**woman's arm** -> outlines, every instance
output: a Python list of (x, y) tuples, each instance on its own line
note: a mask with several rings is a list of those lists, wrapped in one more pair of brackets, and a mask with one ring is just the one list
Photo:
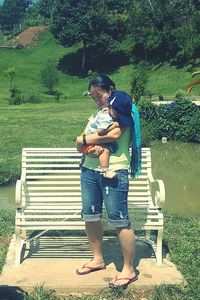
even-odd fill
[(97, 132), (99, 136), (103, 136), (108, 134), (107, 133), (116, 128), (120, 127), (119, 123), (115, 121), (116, 122), (114, 122), (106, 129), (97, 129)]
[[(113, 130), (109, 132), (105, 135), (104, 136), (100, 136), (96, 134), (87, 135), (86, 138), (87, 145), (88, 144), (97, 144), (106, 143), (110, 142), (115, 141), (120, 138), (121, 135), (125, 132), (126, 128), (117, 127), (119, 128), (114, 128)], [(77, 150), (81, 152), (81, 151), (83, 144), (83, 138), (82, 136), (78, 136), (76, 141), (77, 145)]]

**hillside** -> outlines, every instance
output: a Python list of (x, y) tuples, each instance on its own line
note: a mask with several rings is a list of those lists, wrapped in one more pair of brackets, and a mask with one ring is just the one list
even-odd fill
[[(35, 46), (21, 49), (0, 49), (0, 99), (0, 105), (8, 106), (9, 88), (9, 83), (4, 73), (5, 70), (10, 67), (15, 67), (17, 75), (13, 83), (20, 88), (24, 96), (32, 94), (38, 94), (42, 102), (56, 101), (54, 97), (47, 94), (44, 87), (40, 84), (40, 72), (49, 59), (57, 62), (59, 66), (59, 83), (56, 88), (61, 94), (61, 101), (65, 102), (69, 99), (85, 99), (84, 95), (88, 85), (89, 76), (83, 77), (69, 72), (75, 67), (76, 70), (80, 68), (81, 46), (79, 44), (66, 48), (58, 44), (52, 35), (49, 30), (36, 30), (32, 28), (20, 34), (19, 40), (31, 44), (34, 39)], [(186, 71), (185, 69), (177, 68), (168, 64), (164, 64), (153, 68), (150, 72), (147, 89), (156, 97), (163, 95), (165, 100), (171, 99), (179, 89), (184, 89), (186, 85), (191, 79), (191, 73)], [(130, 75), (134, 66), (132, 65), (124, 65), (108, 73), (116, 83), (117, 88), (124, 89), (128, 92), (130, 91)], [(195, 87), (190, 95), (199, 95), (200, 89)], [(38, 36), (37, 43), (35, 39)], [(39, 36), (36, 34), (41, 33)]]

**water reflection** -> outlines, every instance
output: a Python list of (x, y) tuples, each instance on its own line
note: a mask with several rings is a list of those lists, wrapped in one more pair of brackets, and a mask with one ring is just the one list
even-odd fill
[[(154, 178), (160, 178), (164, 180), (166, 191), (166, 201), (164, 209), (171, 212), (174, 212), (190, 216), (193, 215), (200, 215), (200, 181), (200, 144), (169, 142), (165, 143), (157, 142), (152, 143), (152, 152), (153, 172)], [(14, 208), (15, 190), (15, 186), (10, 187), (0, 187), (0, 208)]]
[(180, 213), (188, 216), (193, 215), (200, 215), (200, 207), (199, 203), (200, 193), (200, 187), (199, 183), (200, 177), (200, 145), (198, 144), (186, 143), (168, 142), (164, 144), (157, 142), (152, 144), (152, 154), (153, 170), (154, 178), (161, 178), (164, 180), (166, 191), (166, 201), (165, 208), (167, 211)]

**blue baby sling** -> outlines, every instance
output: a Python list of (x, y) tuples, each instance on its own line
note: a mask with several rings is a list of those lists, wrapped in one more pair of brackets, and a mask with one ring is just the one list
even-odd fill
[(135, 104), (132, 103), (132, 113), (131, 111), (133, 122), (132, 131), (132, 135), (131, 154), (130, 173), (131, 177), (134, 178), (141, 174), (141, 130), (139, 113), (137, 108)]

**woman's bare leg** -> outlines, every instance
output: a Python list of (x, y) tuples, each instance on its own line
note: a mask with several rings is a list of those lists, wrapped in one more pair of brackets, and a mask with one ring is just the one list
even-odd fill
[[(118, 273), (117, 279), (118, 278), (132, 278), (135, 276), (135, 272), (133, 266), (133, 262), (135, 255), (135, 239), (133, 230), (130, 228), (121, 228), (119, 229), (118, 230), (118, 236), (124, 261), (123, 268), (119, 275)], [(120, 280), (115, 282), (115, 285), (122, 285), (127, 283), (129, 281), (127, 280)]]
[[(86, 222), (85, 226), (89, 244), (91, 249), (93, 253), (93, 259), (86, 264), (87, 266), (92, 267), (100, 267), (100, 268), (105, 266), (103, 258), (102, 249), (103, 232), (102, 229), (101, 221), (98, 221), (94, 222)], [(81, 266), (78, 270), (79, 272), (83, 271), (86, 271), (87, 269), (85, 266), (84, 270)]]

